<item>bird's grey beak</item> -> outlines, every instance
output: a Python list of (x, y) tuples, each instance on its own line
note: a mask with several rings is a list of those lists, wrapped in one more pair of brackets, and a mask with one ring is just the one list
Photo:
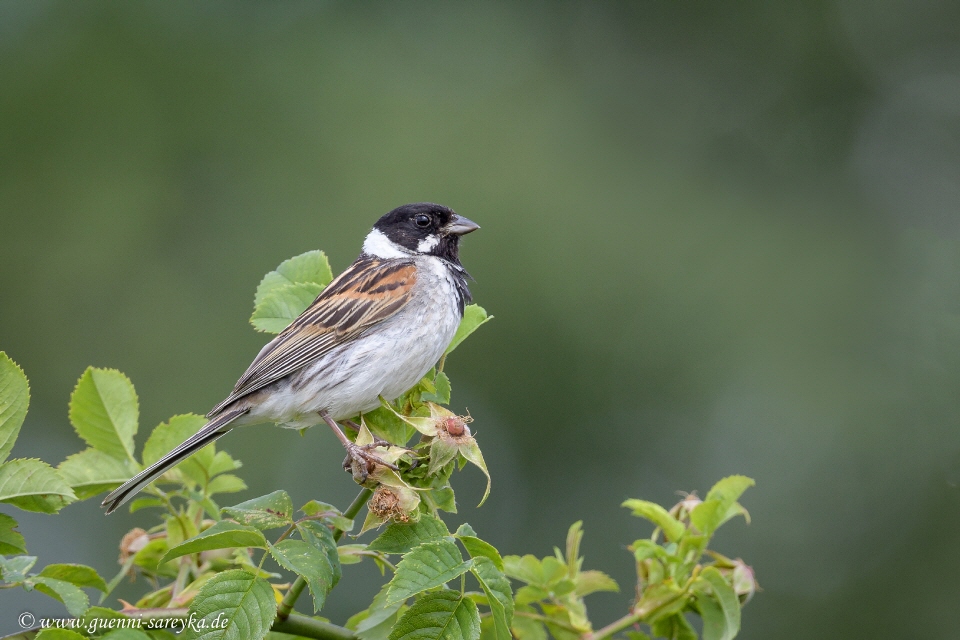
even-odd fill
[(459, 235), (464, 235), (481, 228), (476, 223), (460, 215), (455, 215), (451, 223), (447, 224), (446, 231), (448, 234)]

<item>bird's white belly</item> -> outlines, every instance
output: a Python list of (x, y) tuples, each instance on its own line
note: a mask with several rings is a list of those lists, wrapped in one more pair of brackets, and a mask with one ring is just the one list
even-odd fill
[[(277, 383), (242, 422), (246, 423), (270, 421), (292, 428), (302, 428), (322, 422), (319, 411), (327, 411), (334, 420), (346, 419), (377, 408), (380, 396), (392, 401), (414, 386), (437, 362), (453, 338), (460, 321), (460, 315), (453, 289), (445, 274), (421, 268), (419, 280), (440, 279), (424, 289), (433, 295), (418, 294), (398, 313), (353, 341), (336, 348), (302, 370)], [(438, 283), (444, 295), (436, 295)]]

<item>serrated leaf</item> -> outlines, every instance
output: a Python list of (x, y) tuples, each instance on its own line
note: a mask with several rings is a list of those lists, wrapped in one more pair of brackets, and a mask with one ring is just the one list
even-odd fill
[(512, 640), (510, 629), (513, 620), (514, 610), (514, 604), (510, 582), (500, 569), (489, 558), (480, 556), (473, 559), (474, 564), (471, 571), (477, 579), (487, 598), (487, 602), (494, 620), (493, 635), (496, 640)]
[(46, 594), (62, 602), (73, 617), (81, 617), (89, 606), (89, 600), (86, 594), (78, 587), (66, 581), (42, 576), (34, 576), (24, 581), (24, 585)]
[(91, 587), (106, 593), (107, 587), (106, 583), (103, 579), (94, 569), (88, 566), (77, 564), (52, 564), (45, 567), (38, 575), (41, 576), (65, 581), (79, 587)]
[(236, 475), (230, 474), (223, 474), (213, 478), (207, 486), (207, 492), (212, 495), (218, 493), (230, 493), (243, 491), (248, 488), (244, 481)]
[(415, 428), (406, 422), (390, 407), (381, 406), (375, 410), (363, 414), (363, 420), (373, 434), (380, 438), (397, 445), (404, 446), (416, 432)]
[(494, 316), (488, 316), (485, 310), (477, 304), (472, 304), (465, 307), (464, 314), (453, 339), (445, 351), (445, 355), (450, 353), (471, 334), (483, 324), (494, 318)]
[[(152, 431), (143, 448), (142, 457), (144, 466), (149, 466), (157, 462), (167, 454), (201, 429), (208, 422), (205, 417), (194, 414), (184, 414), (171, 417), (168, 421), (160, 424)], [(205, 485), (213, 474), (210, 470), (215, 458), (215, 445), (211, 444), (204, 447), (174, 467), (199, 485)]]
[(380, 640), (388, 635), (396, 620), (397, 614), (403, 605), (402, 601), (386, 605), (386, 594), (389, 585), (384, 585), (375, 597), (366, 611), (367, 615), (355, 622), (352, 628), (357, 636), (363, 640)]
[(428, 401), (443, 404), (449, 404), (451, 395), (451, 384), (447, 375), (443, 372), (438, 372), (433, 381), (434, 390), (425, 392), (421, 394), (421, 401), (427, 402)]
[(616, 581), (608, 575), (600, 571), (595, 570), (579, 571), (575, 580), (576, 587), (574, 592), (581, 597), (597, 592), (619, 592), (619, 587)]
[(414, 548), (426, 542), (438, 541), (450, 536), (449, 532), (442, 520), (430, 514), (424, 513), (417, 522), (407, 524), (399, 523), (392, 523), (375, 539), (369, 544), (368, 549), (389, 554), (406, 554)]
[(0, 513), (0, 556), (5, 555), (25, 554), (27, 550), (25, 545), (25, 541), (21, 533), (15, 530), (18, 525), (17, 521), (9, 515)]
[(322, 290), (323, 286), (313, 283), (297, 283), (282, 286), (274, 289), (257, 305), (250, 319), (251, 324), (259, 331), (270, 333), (280, 333), (284, 329), (310, 305)]
[(228, 516), (248, 525), (264, 530), (289, 526), (294, 523), (292, 516), (294, 512), (292, 501), (286, 491), (280, 490), (228, 507), (224, 507), (221, 511)]
[(482, 505), (490, 494), (491, 484), (491, 477), (486, 465), (481, 451), (477, 443), (475, 441), (463, 443), (459, 447), (459, 453), (471, 463), (477, 467), (483, 472), (487, 479), (485, 491), (478, 507)]
[(503, 571), (504, 567), (503, 560), (498, 551), (493, 545), (473, 535), (464, 535), (460, 533), (464, 526), (458, 529), (456, 536), (464, 546), (470, 556), (474, 558), (483, 557), (491, 560), (499, 571)]
[(0, 576), (7, 584), (22, 582), (26, 577), (28, 572), (37, 561), (37, 557), (24, 555), (7, 558), (0, 557)]
[(686, 530), (686, 528), (682, 523), (672, 516), (662, 507), (658, 504), (643, 500), (633, 499), (628, 499), (622, 503), (622, 506), (631, 509), (634, 515), (651, 521), (663, 531), (666, 538), (672, 542), (677, 542), (682, 537)]
[[(189, 628), (180, 636), (184, 640), (261, 640), (268, 632), (276, 616), (277, 606), (272, 587), (267, 581), (242, 570), (228, 570), (213, 577), (203, 586), (190, 605), (189, 612), (195, 615), (202, 629)], [(215, 623), (224, 628), (214, 628)]]
[(554, 557), (547, 557), (541, 560), (530, 554), (522, 556), (509, 555), (503, 557), (505, 575), (509, 577), (534, 585), (548, 588), (565, 578), (567, 574), (567, 565)]
[[(545, 626), (539, 621), (523, 615), (515, 615), (511, 627), (511, 629), (517, 640), (548, 640), (547, 632)], [(533, 615), (539, 615), (533, 607), (525, 606), (518, 606), (516, 611)]]
[(46, 463), (36, 459), (13, 459), (0, 465), (0, 502), (7, 502), (24, 510), (48, 513), (54, 513), (68, 503), (77, 500), (74, 492), (59, 473)]
[[(696, 515), (697, 519), (694, 523), (705, 533), (709, 534), (723, 524), (738, 515), (743, 515), (749, 524), (749, 515), (737, 501), (745, 490), (755, 485), (755, 480), (741, 475), (733, 475), (720, 480), (711, 488), (703, 502), (691, 511), (691, 521), (695, 517), (694, 512), (702, 511)], [(703, 508), (704, 504), (712, 506)]]
[(297, 528), (302, 540), (310, 544), (326, 555), (331, 567), (333, 577), (331, 583), (331, 588), (337, 584), (342, 574), (340, 563), (340, 556), (337, 544), (332, 532), (326, 525), (318, 521), (304, 521), (297, 523)]
[(71, 396), (69, 410), (69, 418), (78, 435), (92, 447), (121, 460), (134, 460), (134, 436), (137, 432), (139, 412), (137, 396), (132, 382), (121, 372), (111, 369), (101, 369), (90, 367), (81, 376)]
[[(172, 547), (163, 555), (158, 564), (162, 564), (178, 557), (203, 551), (227, 548), (245, 548), (249, 547), (262, 548), (267, 548), (267, 542), (261, 531), (253, 527), (225, 520), (221, 520), (196, 536)], [(178, 522), (178, 518), (171, 521)]]
[(79, 500), (83, 500), (107, 490), (115, 488), (130, 478), (136, 472), (128, 466), (129, 462), (115, 458), (97, 449), (89, 448), (83, 451), (68, 457), (58, 466), (59, 473), (73, 490)]
[(445, 590), (425, 595), (406, 611), (397, 623), (389, 636), (389, 640), (478, 640), (480, 633), (480, 618), (476, 605), (468, 598), (462, 597), (459, 592)]
[(258, 305), (269, 295), (276, 290), (287, 285), (299, 283), (313, 283), (324, 287), (334, 278), (326, 255), (321, 250), (312, 250), (284, 261), (274, 270), (266, 274), (258, 286), (255, 296), (254, 305)]
[(131, 514), (144, 508), (157, 507), (165, 507), (165, 503), (159, 498), (137, 498), (130, 502), (129, 511)]
[(284, 568), (294, 572), (305, 579), (313, 599), (315, 613), (320, 611), (324, 606), (326, 598), (334, 584), (334, 573), (328, 556), (324, 551), (307, 542), (300, 540), (286, 539), (270, 547), (270, 552), (274, 559)]
[(698, 636), (695, 630), (681, 613), (677, 613), (657, 620), (651, 625), (653, 633), (659, 638), (663, 638), (667, 640), (697, 640)]
[(209, 470), (211, 476), (230, 471), (233, 471), (242, 467), (242, 462), (238, 460), (234, 460), (229, 454), (223, 451), (217, 451), (211, 464)]
[(704, 623), (703, 634), (704, 640), (730, 640), (736, 636), (740, 628), (740, 604), (736, 594), (721, 573), (714, 567), (706, 567), (701, 573), (694, 586), (697, 608), (700, 613)]
[(442, 585), (468, 571), (473, 565), (473, 560), (464, 562), (456, 544), (446, 538), (436, 541), (423, 543), (406, 554), (397, 566), (397, 570), (390, 583), (387, 595), (387, 604), (405, 600), (419, 593)]
[(30, 396), (27, 378), (20, 367), (2, 351), (0, 351), (0, 463), (6, 460), (10, 453), (16, 440), (28, 409)]

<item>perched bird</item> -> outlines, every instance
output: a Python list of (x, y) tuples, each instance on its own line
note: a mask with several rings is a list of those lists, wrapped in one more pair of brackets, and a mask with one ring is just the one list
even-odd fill
[(208, 413), (209, 423), (158, 461), (109, 494), (102, 503), (109, 514), (163, 473), (235, 427), (266, 422), (298, 429), (325, 422), (333, 429), (347, 451), (346, 467), (354, 461), (364, 470), (381, 461), (366, 448), (353, 444), (336, 423), (379, 407), (379, 396), (392, 401), (414, 386), (438, 361), (455, 334), (470, 294), (467, 285), (468, 276), (459, 259), (459, 237), (480, 227), (446, 207), (430, 202), (404, 205), (382, 216), (367, 235), (360, 256), (319, 294), (306, 310), (261, 350), (228, 396)]

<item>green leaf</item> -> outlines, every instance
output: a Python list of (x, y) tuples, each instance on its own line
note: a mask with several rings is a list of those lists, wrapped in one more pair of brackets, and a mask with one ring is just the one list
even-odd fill
[[(50, 628), (43, 629), (35, 636), (34, 640), (87, 640), (88, 637), (70, 629)], [(13, 636), (13, 640), (17, 640), (18, 636)], [(25, 634), (23, 637), (28, 638)]]
[(451, 384), (447, 375), (443, 372), (438, 372), (433, 381), (436, 390), (432, 392), (425, 392), (421, 394), (421, 400), (425, 402), (433, 402), (441, 404), (449, 404), (451, 395)]
[(387, 595), (387, 604), (404, 600), (423, 591), (440, 586), (470, 570), (473, 565), (473, 560), (464, 562), (458, 546), (447, 538), (437, 541), (423, 543), (406, 554), (397, 566), (396, 572), (390, 583)]
[(272, 588), (267, 581), (242, 570), (229, 570), (218, 574), (205, 583), (190, 605), (189, 612), (197, 617), (197, 629), (188, 628), (180, 637), (184, 640), (261, 640), (268, 632), (276, 616), (277, 606)]
[(438, 518), (430, 514), (424, 513), (417, 522), (407, 524), (397, 523), (392, 523), (375, 539), (369, 544), (368, 549), (389, 554), (405, 554), (422, 543), (442, 540), (450, 535), (446, 525)]
[(159, 498), (137, 498), (130, 502), (129, 511), (131, 514), (141, 509), (155, 507), (165, 507), (165, 503)]
[(238, 460), (234, 460), (229, 454), (223, 451), (217, 451), (213, 461), (208, 470), (211, 476), (238, 469), (242, 467), (242, 463)]
[(404, 421), (392, 410), (382, 406), (373, 411), (363, 414), (363, 421), (374, 435), (391, 443), (401, 446), (405, 445), (416, 432), (415, 428)]
[(643, 500), (633, 499), (629, 499), (623, 502), (621, 506), (631, 509), (634, 515), (651, 521), (663, 531), (665, 536), (669, 541), (676, 542), (682, 537), (686, 530), (685, 526), (679, 521), (668, 513), (665, 509), (658, 504)]
[(21, 533), (15, 530), (18, 525), (17, 521), (9, 515), (0, 513), (0, 555), (12, 555), (26, 553), (25, 541)]
[(203, 551), (216, 549), (245, 547), (267, 548), (267, 542), (261, 531), (253, 527), (225, 520), (221, 520), (198, 535), (172, 547), (163, 555), (158, 564), (162, 564), (178, 557)]
[(244, 481), (236, 475), (230, 474), (223, 474), (212, 479), (207, 486), (207, 494), (240, 492), (248, 488)]
[(99, 590), (104, 593), (107, 589), (106, 583), (94, 569), (88, 566), (77, 564), (53, 564), (46, 567), (37, 575), (65, 581), (80, 587), (91, 587)]
[(704, 623), (703, 634), (705, 640), (730, 640), (736, 636), (740, 628), (740, 604), (736, 594), (720, 572), (714, 567), (706, 567), (701, 573), (694, 586), (696, 597), (696, 604)]
[(478, 506), (482, 506), (489, 495), (491, 487), (491, 478), (480, 449), (476, 441), (463, 443), (459, 447), (459, 453), (471, 463), (478, 467), (484, 474), (487, 478), (487, 482), (484, 494)]
[[(511, 627), (511, 629), (517, 640), (548, 640), (547, 631), (543, 624), (537, 620), (525, 616), (515, 615)], [(516, 611), (520, 612), (538, 615), (538, 612), (530, 606), (518, 606)]]
[(395, 626), (389, 637), (390, 640), (478, 640), (480, 633), (480, 618), (476, 605), (468, 598), (462, 597), (459, 592), (445, 590), (425, 595), (406, 611)]
[(722, 479), (713, 486), (702, 503), (696, 506), (691, 512), (691, 520), (705, 535), (710, 535), (720, 526), (737, 515), (743, 515), (749, 523), (749, 514), (736, 502), (746, 489), (755, 485), (753, 479), (740, 475), (734, 475)]
[(60, 474), (46, 463), (36, 459), (13, 459), (0, 465), (0, 502), (7, 502), (24, 510), (48, 513), (54, 513), (67, 504), (76, 500), (75, 494)]
[(300, 509), (306, 516), (313, 516), (318, 514), (322, 514), (322, 520), (326, 523), (330, 524), (342, 531), (349, 532), (353, 529), (354, 524), (353, 520), (344, 517), (340, 511), (332, 505), (314, 500), (311, 500)]
[(136, 621), (121, 613), (101, 606), (93, 606), (88, 609), (79, 621), (82, 625), (82, 628), (94, 635), (110, 629), (116, 629), (121, 626), (129, 628), (135, 625)]
[[(194, 414), (184, 414), (171, 417), (168, 421), (156, 426), (144, 445), (142, 456), (144, 466), (149, 466), (157, 462), (167, 454), (201, 429), (208, 422), (205, 417)], [(210, 469), (215, 458), (214, 444), (204, 447), (174, 467), (196, 483), (205, 486), (211, 476)]]
[(332, 532), (324, 523), (316, 521), (297, 522), (297, 528), (302, 540), (308, 543), (326, 555), (331, 568), (333, 577), (331, 583), (331, 588), (337, 584), (341, 576), (340, 556), (337, 544)]
[(73, 490), (80, 501), (96, 495), (104, 491), (115, 488), (130, 478), (134, 473), (126, 461), (120, 460), (97, 449), (89, 448), (81, 452), (68, 457), (57, 467), (60, 474)]
[(35, 589), (60, 601), (66, 606), (68, 612), (75, 617), (81, 617), (89, 606), (89, 600), (86, 594), (78, 587), (66, 581), (42, 576), (34, 576), (23, 582), (29, 588)]
[(304, 253), (284, 261), (273, 271), (267, 273), (258, 285), (254, 302), (255, 306), (260, 304), (265, 298), (278, 289), (290, 284), (303, 283), (313, 283), (324, 287), (332, 281), (333, 275), (327, 258), (323, 251), (313, 250)]
[(14, 556), (16, 557), (6, 558), (0, 557), (0, 575), (5, 583), (12, 584), (22, 582), (26, 577), (28, 572), (36, 562), (37, 558), (33, 556)]
[(403, 607), (403, 602), (397, 602), (390, 605), (386, 605), (386, 596), (389, 585), (385, 585), (374, 598), (369, 608), (365, 611), (366, 615), (360, 620), (351, 619), (354, 623), (352, 627), (348, 621), (348, 627), (353, 629), (356, 635), (363, 640), (381, 640), (387, 637), (396, 622), (398, 611)]
[(477, 304), (472, 304), (465, 307), (463, 317), (452, 341), (445, 351), (445, 355), (451, 353), (458, 345), (483, 324), (494, 318), (494, 316), (488, 316), (485, 310)]
[(698, 636), (695, 630), (681, 613), (676, 614), (659, 619), (652, 624), (652, 630), (658, 638), (664, 638), (667, 640), (697, 640)]
[[(634, 630), (623, 631), (628, 640), (651, 640), (649, 635), (640, 631)], [(693, 640), (697, 640), (695, 636)]]
[(69, 418), (78, 435), (92, 447), (116, 458), (134, 460), (134, 436), (137, 432), (139, 412), (137, 396), (132, 382), (121, 372), (110, 369), (101, 369), (90, 367), (81, 376), (71, 396), (69, 410)]
[(269, 494), (246, 501), (230, 507), (224, 507), (221, 511), (225, 514), (245, 524), (264, 530), (290, 526), (293, 522), (292, 516), (294, 512), (292, 501), (287, 493), (281, 489)]
[(510, 583), (506, 576), (495, 565), (493, 561), (486, 557), (476, 557), (471, 571), (478, 581), (485, 594), (494, 622), (494, 636), (496, 640), (513, 640), (509, 629), (512, 623), (514, 611), (514, 603)]
[(513, 555), (503, 557), (505, 575), (529, 584), (547, 588), (563, 579), (567, 576), (567, 565), (554, 557), (546, 557), (542, 561), (530, 554), (521, 557)]
[(315, 613), (320, 611), (324, 606), (326, 598), (334, 583), (334, 572), (327, 554), (322, 550), (307, 542), (300, 540), (286, 539), (270, 547), (270, 552), (278, 564), (304, 578), (313, 598)]
[(251, 324), (259, 331), (270, 333), (280, 333), (311, 304), (324, 287), (314, 283), (299, 283), (285, 285), (273, 290), (257, 305), (250, 319)]
[(576, 587), (575, 593), (581, 597), (597, 592), (619, 592), (619, 587), (615, 580), (608, 575), (600, 571), (595, 570), (579, 571), (575, 580)]
[(0, 463), (6, 460), (13, 447), (27, 412), (30, 397), (28, 381), (25, 375), (18, 365), (7, 356), (5, 352), (0, 351)]
[[(457, 531), (456, 536), (464, 546), (471, 557), (475, 558), (484, 557), (492, 561), (498, 570), (504, 571), (504, 563), (497, 549), (490, 544), (473, 535), (466, 534), (461, 532), (466, 531), (469, 525), (464, 524)], [(469, 531), (474, 531), (470, 527)]]

